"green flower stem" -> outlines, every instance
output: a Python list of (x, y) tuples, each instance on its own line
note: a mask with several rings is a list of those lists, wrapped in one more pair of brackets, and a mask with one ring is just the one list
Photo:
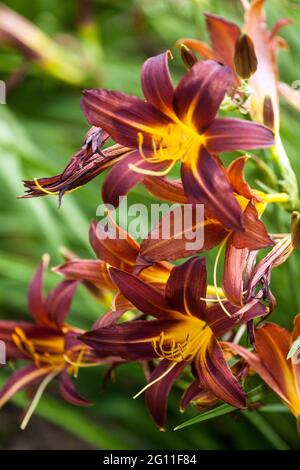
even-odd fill
[(299, 190), (296, 176), (292, 168), (288, 157), (282, 142), (279, 133), (276, 138), (276, 145), (270, 149), (270, 156), (280, 177), (279, 183), (280, 185), (280, 189), (286, 192), (290, 195), (290, 209), (300, 209)]

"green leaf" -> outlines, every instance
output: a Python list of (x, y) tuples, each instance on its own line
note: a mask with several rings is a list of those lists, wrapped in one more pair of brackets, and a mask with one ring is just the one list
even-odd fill
[(288, 408), (285, 404), (277, 403), (273, 403), (275, 404), (269, 404), (260, 408), (259, 411), (265, 413), (287, 413), (289, 414), (290, 412)]
[[(187, 421), (174, 428), (175, 431), (197, 423), (215, 418), (220, 416), (225, 415), (233, 411), (238, 411), (237, 408), (227, 404), (223, 404), (219, 406), (207, 411), (202, 413)], [(247, 396), (247, 404), (249, 405), (261, 399), (263, 395), (263, 390), (264, 390), (263, 386), (258, 386), (249, 392)]]
[(237, 409), (233, 407), (233, 406), (225, 404), (223, 404), (213, 409), (203, 413), (185, 422), (174, 428), (174, 431), (176, 431), (194, 424), (196, 424), (200, 422), (212, 419), (229, 413)]
[(243, 416), (244, 416), (254, 425), (257, 430), (259, 430), (275, 449), (280, 450), (289, 450), (290, 448), (282, 438), (278, 434), (274, 429), (261, 415), (258, 411), (247, 411), (247, 410), (243, 412)]

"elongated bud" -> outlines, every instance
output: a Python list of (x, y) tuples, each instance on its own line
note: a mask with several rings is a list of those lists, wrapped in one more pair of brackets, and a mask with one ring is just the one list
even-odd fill
[(275, 120), (274, 115), (274, 110), (271, 98), (270, 96), (266, 96), (264, 100), (263, 113), (263, 120), (265, 125), (272, 129), (274, 129), (274, 124)]
[(297, 211), (293, 211), (291, 217), (291, 230), (292, 240), (292, 244), (295, 249), (300, 249), (300, 213)]
[(237, 74), (243, 79), (248, 79), (256, 72), (257, 68), (257, 58), (255, 52), (254, 45), (251, 39), (248, 35), (245, 34), (240, 36), (236, 42), (235, 51), (234, 62)]
[(181, 44), (180, 49), (181, 47), (181, 57), (185, 66), (188, 69), (186, 70), (190, 70), (197, 61), (197, 59), (196, 57), (185, 44)]

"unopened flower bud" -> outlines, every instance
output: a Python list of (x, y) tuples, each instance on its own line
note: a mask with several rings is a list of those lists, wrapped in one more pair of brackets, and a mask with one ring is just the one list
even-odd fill
[(237, 74), (244, 79), (248, 79), (256, 72), (257, 68), (257, 58), (255, 52), (254, 45), (251, 39), (248, 35), (244, 34), (244, 35), (240, 36), (236, 42), (235, 51), (234, 62)]
[(274, 129), (274, 110), (271, 98), (270, 96), (266, 96), (264, 100), (263, 113), (263, 121), (266, 126), (272, 129)]

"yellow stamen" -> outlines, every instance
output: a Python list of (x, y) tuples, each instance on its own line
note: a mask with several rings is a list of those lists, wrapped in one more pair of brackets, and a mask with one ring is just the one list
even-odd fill
[(138, 142), (138, 146), (139, 152), (142, 158), (147, 161), (147, 157), (145, 155), (143, 151), (143, 146), (144, 138), (142, 133), (140, 132), (138, 132), (137, 136)]
[(231, 232), (229, 232), (229, 233), (226, 237), (221, 244), (217, 253), (214, 265), (213, 274), (214, 286), (216, 290), (216, 295), (218, 302), (222, 309), (226, 314), (227, 316), (231, 317), (230, 313), (223, 304), (218, 291), (217, 280), (217, 269), (220, 256), (227, 241), (227, 240), (231, 234)]
[(229, 300), (228, 299), (224, 297), (224, 298), (215, 299), (209, 298), (200, 297), (200, 300), (208, 302), (213, 303), (225, 302)]
[(140, 168), (135, 165), (131, 163), (128, 164), (128, 168), (136, 172), (137, 173), (152, 176), (164, 176), (168, 174), (174, 166), (176, 162), (176, 160), (175, 160), (171, 162), (171, 163), (165, 170), (159, 171), (146, 169)]
[(48, 385), (52, 380), (60, 371), (54, 371), (46, 376), (39, 386), (36, 393), (24, 418), (21, 424), (20, 428), (24, 431), (29, 422), (45, 390)]
[[(39, 190), (48, 195), (52, 195), (54, 196), (59, 195), (59, 192), (57, 191), (50, 191), (44, 188), (39, 182), (37, 178), (34, 178), (33, 180), (35, 184), (38, 188)], [(65, 191), (65, 194), (72, 193), (81, 188), (81, 186), (79, 186), (70, 190)]]
[(171, 370), (177, 365), (176, 361), (175, 363), (171, 364), (171, 366), (162, 374), (157, 378), (149, 383), (132, 398), (135, 399), (143, 393), (149, 388), (161, 380), (171, 372)]
[(181, 362), (185, 361), (188, 362), (192, 359), (193, 355), (190, 351), (190, 334), (188, 333), (185, 340), (181, 343), (176, 341), (172, 338), (171, 345), (168, 349), (163, 346), (165, 342), (165, 337), (163, 331), (158, 340), (154, 339), (152, 343), (153, 344), (153, 348), (158, 357), (162, 358), (167, 359), (173, 362)]
[(86, 349), (86, 347), (82, 347), (80, 351), (77, 359), (75, 364), (74, 365), (74, 377), (76, 378), (78, 377), (78, 373), (80, 365), (83, 361), (81, 360), (83, 360)]
[(74, 349), (69, 351), (68, 352), (68, 353), (63, 355), (64, 361), (72, 366), (69, 369), (69, 373), (73, 375), (77, 378), (78, 376), (78, 372), (79, 368), (95, 367), (100, 365), (98, 364), (102, 361), (100, 360), (97, 362), (91, 362), (91, 363), (83, 361), (83, 358), (88, 348), (86, 347), (80, 347), (80, 351), (78, 355), (76, 360), (73, 360), (67, 355), (74, 352)]
[(59, 193), (57, 192), (53, 192), (46, 189), (40, 184), (37, 178), (33, 178), (35, 179), (33, 180), (35, 184), (38, 188), (39, 190), (48, 195), (56, 195)]

